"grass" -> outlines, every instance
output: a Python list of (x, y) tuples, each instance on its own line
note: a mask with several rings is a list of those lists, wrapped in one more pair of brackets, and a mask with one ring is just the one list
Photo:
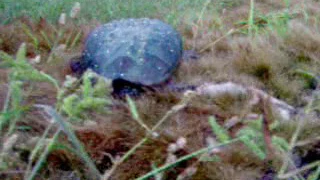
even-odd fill
[[(5, 0), (0, 2), (0, 54), (0, 103), (2, 110), (0, 114), (0, 179), (65, 179), (69, 177), (84, 179), (251, 179), (261, 179), (271, 173), (272, 178), (283, 179), (301, 179), (315, 180), (319, 179), (320, 170), (319, 149), (319, 79), (320, 37), (318, 15), (320, 11), (320, 6), (312, 1), (241, 1), (217, 0), (200, 1), (182, 0), (120, 1), (110, 0), (78, 1), (82, 9), (76, 17), (70, 17), (70, 11), (75, 2), (68, 0), (49, 1), (25, 0), (14, 2)], [(235, 97), (230, 94), (213, 97), (202, 94), (197, 91), (147, 93), (140, 98), (134, 99), (127, 96), (125, 100), (114, 99), (110, 94), (112, 89), (110, 82), (89, 71), (80, 76), (71, 72), (68, 63), (79, 56), (86, 35), (98, 24), (121, 18), (136, 18), (139, 17), (158, 18), (174, 26), (183, 36), (185, 49), (193, 49), (200, 53), (201, 58), (194, 62), (182, 62), (172, 78), (178, 83), (191, 84), (200, 86), (205, 83), (234, 82), (246, 87), (255, 87), (295, 107), (299, 114), (288, 121), (282, 119), (281, 108), (273, 110), (268, 96), (251, 100), (253, 93), (246, 97)], [(294, 156), (301, 159), (302, 164), (296, 163)], [(66, 14), (66, 19), (60, 19), (62, 12)], [(92, 79), (97, 79), (95, 85), (91, 84)], [(307, 156), (317, 157), (310, 161)]]
[[(174, 24), (180, 22), (176, 19), (182, 18), (183, 13), (179, 13), (193, 8), (197, 8), (197, 11), (201, 10), (204, 2), (198, 1), (186, 1), (178, 0), (173, 2), (168, 0), (158, 1), (155, 0), (147, 1), (140, 0), (132, 2), (111, 0), (101, 0), (103, 1), (95, 0), (90, 2), (82, 0), (78, 1), (68, 0), (59, 0), (54, 2), (48, 1), (43, 2), (36, 0), (28, 1), (24, 0), (15, 3), (10, 1), (2, 1), (0, 5), (2, 11), (3, 23), (8, 23), (20, 16), (27, 16), (38, 21), (40, 17), (44, 17), (52, 22), (57, 22), (58, 19), (61, 13), (69, 13), (75, 2), (79, 2), (83, 8), (78, 21), (81, 22), (86, 22), (92, 20), (97, 20), (101, 22), (107, 22), (111, 20), (122, 18), (156, 17), (165, 16), (166, 21)], [(93, 11), (93, 9), (97, 9), (97, 11)]]

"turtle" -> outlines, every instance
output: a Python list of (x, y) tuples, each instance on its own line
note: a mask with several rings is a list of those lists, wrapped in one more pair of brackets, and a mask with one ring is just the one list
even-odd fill
[(180, 63), (182, 59), (196, 59), (198, 55), (193, 50), (183, 54), (183, 44), (181, 35), (170, 25), (160, 20), (156, 19), (143, 18), (135, 19), (131, 18), (129, 19), (115, 20), (100, 26), (93, 30), (86, 38), (80, 61), (75, 62), (70, 65), (73, 72), (83, 72), (87, 69), (91, 69), (96, 73), (112, 80), (113, 92), (114, 95), (122, 96), (126, 94), (138, 96), (147, 89), (152, 90), (157, 86), (164, 84), (168, 81)]

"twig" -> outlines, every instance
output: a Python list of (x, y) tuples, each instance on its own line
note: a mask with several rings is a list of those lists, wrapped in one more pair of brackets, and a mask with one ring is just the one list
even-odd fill
[(199, 51), (199, 53), (203, 53), (204, 52), (210, 48), (211, 48), (217, 43), (228, 36), (234, 33), (235, 32), (237, 31), (235, 29), (231, 29), (223, 36), (208, 44)]
[[(295, 146), (296, 143), (299, 135), (302, 129), (304, 122), (305, 121), (300, 120), (296, 129), (292, 137), (291, 138), (288, 150), (288, 153), (292, 153), (291, 152)], [(284, 173), (288, 167), (289, 163), (289, 159), (291, 158), (288, 158), (284, 160), (282, 165), (279, 171), (278, 176), (279, 178), (284, 176), (286, 174)]]
[(266, 154), (267, 159), (271, 159), (271, 158), (274, 154), (274, 150), (272, 146), (272, 135), (270, 129), (270, 125), (272, 121), (271, 117), (272, 117), (271, 113), (270, 102), (270, 97), (269, 95), (267, 99), (261, 99), (263, 102), (263, 119), (263, 123), (262, 123), (264, 139), (266, 150), (267, 151)]
[(288, 172), (289, 173), (278, 175), (279, 180), (280, 179), (288, 179), (293, 176), (297, 175), (303, 172), (304, 171), (311, 169), (315, 167), (320, 166), (320, 161), (316, 161), (316, 162), (311, 163), (302, 167), (302, 168)]
[[(247, 88), (241, 85), (233, 83), (234, 82), (228, 82), (224, 83), (221, 83), (217, 84), (211, 83), (207, 83), (198, 87), (195, 92), (199, 95), (206, 95), (211, 97), (214, 98), (220, 97), (226, 94), (232, 96), (236, 97), (241, 96), (250, 96), (250, 92), (253, 96), (250, 100), (251, 105), (254, 106), (258, 105), (260, 103), (259, 99), (261, 98), (265, 99), (269, 97), (269, 95), (261, 90), (258, 89), (254, 87), (251, 87)], [(270, 100), (271, 109), (272, 113), (278, 111), (281, 116), (281, 120), (290, 120), (293, 116), (293, 115), (296, 111), (296, 109), (292, 106), (276, 98), (270, 96)]]
[(317, 137), (301, 141), (298, 141), (295, 145), (295, 147), (304, 146), (308, 145), (309, 144), (316, 143), (314, 142), (320, 141), (320, 136)]

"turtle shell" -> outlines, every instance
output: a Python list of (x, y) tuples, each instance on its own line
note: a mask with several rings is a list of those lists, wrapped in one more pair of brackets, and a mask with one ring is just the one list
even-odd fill
[(145, 85), (154, 85), (163, 82), (169, 78), (178, 65), (182, 55), (182, 40), (180, 34), (173, 28), (169, 25), (157, 19), (128, 19), (113, 21), (107, 24), (101, 26), (92, 31), (87, 37), (83, 53), (83, 60), (87, 67), (104, 76), (111, 79), (123, 79), (128, 81)]

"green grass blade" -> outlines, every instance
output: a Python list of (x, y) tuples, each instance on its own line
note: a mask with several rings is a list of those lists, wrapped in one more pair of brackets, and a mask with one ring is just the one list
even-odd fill
[(248, 21), (248, 27), (249, 25), (248, 30), (249, 36), (251, 37), (253, 36), (253, 32), (255, 24), (253, 23), (255, 23), (254, 20), (254, 0), (250, 0), (250, 9)]
[(149, 132), (147, 133), (152, 133), (151, 129), (146, 126), (148, 125), (144, 124), (144, 123), (141, 119), (138, 112), (137, 108), (133, 100), (127, 95), (126, 97), (127, 103), (128, 103), (131, 114), (134, 119), (135, 120), (145, 129)]
[(261, 148), (252, 140), (254, 139), (252, 139), (247, 136), (242, 136), (241, 141), (251, 150), (261, 159), (262, 159), (262, 160), (266, 158), (266, 156), (265, 152), (263, 152)]
[(30, 156), (29, 157), (29, 161), (26, 171), (25, 175), (25, 179), (28, 179), (28, 177), (30, 173), (29, 173), (31, 169), (33, 160), (34, 160), (38, 152), (43, 148), (45, 139), (46, 137), (49, 133), (49, 132), (53, 126), (53, 124), (50, 124), (46, 129), (45, 131), (37, 143), (35, 147), (32, 151)]
[(320, 165), (318, 165), (317, 169), (311, 174), (309, 176), (307, 180), (319, 180), (320, 178)]
[(137, 180), (145, 180), (150, 178), (156, 175), (157, 174), (169, 169), (170, 169), (176, 166), (180, 163), (187, 160), (191, 159), (200, 155), (206, 153), (210, 150), (214, 148), (218, 148), (224, 146), (234, 143), (240, 140), (240, 138), (236, 138), (229, 141), (225, 142), (213, 147), (211, 146), (204, 148), (201, 149), (190, 154), (184, 156), (180, 158), (174, 162), (169, 164), (167, 164), (156, 169), (136, 179)]
[(212, 116), (209, 117), (209, 122), (212, 129), (212, 130), (217, 137), (219, 141), (223, 143), (229, 141), (230, 139), (230, 138), (226, 130), (217, 123), (215, 118)]
[(29, 177), (25, 178), (28, 180), (32, 180), (35, 179), (35, 178), (37, 174), (41, 169), (45, 163), (47, 158), (47, 157), (51, 151), (52, 149), (52, 148), (57, 140), (60, 132), (62, 130), (58, 130), (54, 135), (51, 141), (47, 146), (44, 151), (41, 155), (39, 159), (35, 165)]
[(61, 116), (52, 108), (50, 106), (42, 105), (36, 105), (36, 107), (38, 107), (42, 108), (59, 124), (61, 128), (67, 135), (71, 142), (75, 147), (77, 153), (79, 157), (81, 157), (88, 167), (93, 177), (95, 177), (95, 179), (100, 179), (100, 173), (91, 159), (85, 150), (82, 144), (78, 139), (73, 131), (69, 126), (67, 122), (65, 122)]
[(82, 34), (82, 31), (79, 31), (76, 35), (71, 44), (69, 47), (70, 49), (74, 48), (77, 43), (80, 39)]
[(41, 36), (43, 37), (48, 46), (51, 51), (52, 49), (53, 44), (47, 35), (44, 31), (40, 31)]

